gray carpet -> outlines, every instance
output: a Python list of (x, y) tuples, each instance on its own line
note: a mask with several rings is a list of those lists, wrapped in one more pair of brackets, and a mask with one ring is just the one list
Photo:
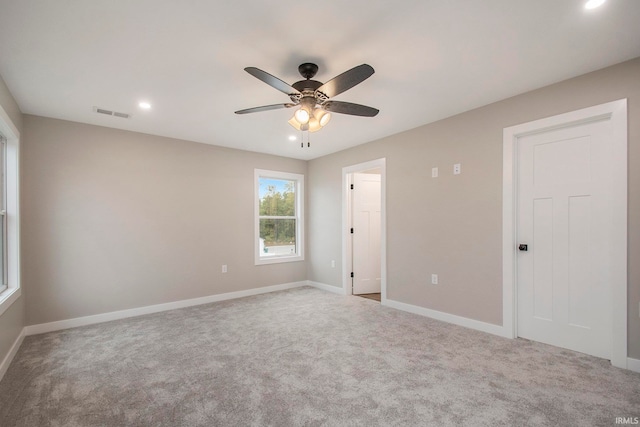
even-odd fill
[(503, 426), (615, 426), (615, 417), (640, 416), (640, 375), (611, 367), (608, 361), (524, 340), (505, 339), (391, 309), (363, 298), (339, 296), (308, 287), (27, 337), (0, 385), (0, 426), (12, 426), (350, 426), (363, 425)]

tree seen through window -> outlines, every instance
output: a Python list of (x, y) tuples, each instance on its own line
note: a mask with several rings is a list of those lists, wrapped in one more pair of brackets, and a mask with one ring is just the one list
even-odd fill
[(296, 181), (261, 177), (259, 183), (259, 192), (260, 238), (264, 240), (264, 255), (283, 255), (296, 252)]

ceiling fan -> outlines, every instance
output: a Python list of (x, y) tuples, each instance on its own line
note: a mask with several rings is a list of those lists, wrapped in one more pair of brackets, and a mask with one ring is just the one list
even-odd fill
[(364, 81), (374, 73), (374, 69), (368, 64), (359, 65), (339, 75), (325, 83), (320, 82), (312, 79), (318, 71), (318, 65), (311, 63), (303, 63), (297, 69), (304, 79), (290, 85), (268, 73), (255, 67), (244, 68), (248, 73), (289, 96), (291, 103), (275, 104), (250, 108), (236, 111), (235, 114), (244, 114), (285, 108), (300, 107), (289, 122), (296, 130), (313, 132), (318, 131), (329, 122), (332, 113), (344, 114), (367, 117), (372, 117), (378, 114), (379, 110), (368, 106), (352, 103), (332, 100), (330, 99)]

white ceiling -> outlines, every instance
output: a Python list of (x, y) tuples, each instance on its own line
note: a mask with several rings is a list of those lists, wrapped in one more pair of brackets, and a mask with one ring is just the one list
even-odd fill
[[(24, 113), (39, 115), (308, 160), (393, 134), (555, 82), (640, 56), (640, 0), (610, 0), (598, 10), (585, 11), (584, 0), (446, 0), (392, 1), (387, 0), (317, 1), (107, 0), (0, 0), (0, 73)], [(286, 123), (294, 111), (282, 110), (235, 116), (234, 110), (289, 101), (286, 96), (243, 71), (246, 66), (256, 66), (291, 84), (301, 79), (296, 68), (302, 62), (315, 62), (321, 67), (315, 79), (324, 82), (357, 65), (368, 62), (377, 71), (371, 78), (334, 99), (374, 106), (382, 111), (373, 119), (335, 114), (327, 127), (311, 136), (311, 149), (287, 139), (298, 133)], [(94, 106), (132, 114), (132, 119), (122, 119), (93, 113)], [(149, 112), (137, 108), (139, 100), (148, 100), (154, 106)]]

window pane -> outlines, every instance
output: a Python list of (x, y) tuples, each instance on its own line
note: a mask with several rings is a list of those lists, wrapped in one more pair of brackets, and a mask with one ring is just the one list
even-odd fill
[[(0, 215), (0, 292), (7, 288), (7, 259), (5, 249), (6, 249), (7, 227), (7, 217), (6, 212)], [(0, 134), (0, 210), (5, 212), (6, 208), (6, 141)]]
[(6, 165), (5, 161), (6, 157), (6, 143), (0, 134), (0, 143), (1, 141), (0, 150), (0, 201), (1, 207), (0, 205), (0, 210), (5, 210), (6, 208), (5, 200), (6, 188)]
[(267, 178), (260, 178), (259, 181), (259, 212), (259, 216), (295, 216), (296, 194), (295, 196), (296, 185), (296, 181), (290, 180)]
[(296, 241), (296, 219), (260, 219), (260, 257), (291, 255), (297, 254)]
[(3, 291), (6, 284), (6, 273), (5, 275), (6, 268), (4, 248), (4, 244), (6, 233), (6, 215), (0, 215), (0, 292)]

